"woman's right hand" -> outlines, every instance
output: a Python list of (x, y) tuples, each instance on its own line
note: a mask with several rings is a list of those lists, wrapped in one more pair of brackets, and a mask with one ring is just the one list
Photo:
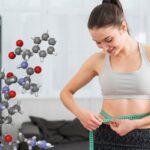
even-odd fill
[(85, 109), (81, 108), (79, 112), (78, 113), (77, 117), (80, 121), (81, 123), (84, 127), (85, 128), (90, 131), (96, 130), (98, 128), (100, 128), (98, 127), (102, 124), (103, 120), (104, 117), (102, 115), (98, 114), (95, 113)]

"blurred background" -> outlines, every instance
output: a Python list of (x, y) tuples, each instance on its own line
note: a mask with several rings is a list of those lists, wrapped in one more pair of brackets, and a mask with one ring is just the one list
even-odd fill
[[(24, 76), (25, 70), (16, 68), (21, 63), (22, 59), (21, 57), (17, 57), (13, 60), (8, 59), (8, 53), (16, 48), (15, 44), (18, 39), (22, 39), (24, 42), (24, 49), (31, 49), (34, 44), (32, 38), (39, 36), (48, 31), (50, 37), (54, 37), (58, 43), (54, 46), (58, 56), (48, 55), (41, 64), (38, 54), (29, 60), (29, 65), (33, 67), (39, 64), (42, 68), (42, 73), (39, 75), (33, 75), (32, 79), (42, 85), (37, 97), (28, 93), (22, 94), (21, 91), (21, 87), (16, 84), (11, 86), (12, 89), (16, 90), (17, 94), (16, 98), (10, 101), (10, 105), (16, 104), (19, 100), (21, 103), (21, 108), (24, 114), (17, 114), (13, 116), (13, 128), (11, 125), (3, 126), (3, 133), (10, 133), (16, 136), (22, 122), (31, 120), (29, 118), (30, 115), (39, 116), (47, 119), (54, 120), (66, 119), (69, 120), (76, 117), (68, 111), (62, 104), (59, 97), (59, 94), (64, 85), (68, 82), (77, 71), (86, 59), (92, 54), (100, 50), (92, 40), (87, 27), (88, 18), (92, 9), (102, 2), (99, 0), (29, 0), (0, 0), (1, 32), (1, 65), (5, 70), (5, 72), (12, 72), (19, 77)], [(143, 43), (150, 43), (150, 25), (149, 10), (150, 0), (121, 0), (125, 13), (126, 19), (128, 23), (131, 34), (134, 38)], [(79, 104), (98, 113), (100, 109), (102, 101), (100, 86), (96, 77), (90, 83), (74, 95)], [(43, 49), (48, 46), (47, 43), (42, 43)], [(3, 115), (7, 114), (4, 110)], [(3, 80), (1, 85), (4, 85)]]

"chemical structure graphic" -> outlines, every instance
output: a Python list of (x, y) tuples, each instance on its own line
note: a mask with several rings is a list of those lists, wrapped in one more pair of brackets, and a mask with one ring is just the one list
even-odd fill
[[(21, 57), (22, 61), (16, 68), (25, 70), (25, 75), (22, 77), (17, 77), (17, 75), (10, 71), (6, 73), (5, 74), (5, 69), (1, 69), (0, 74), (0, 81), (4, 81), (4, 85), (2, 86), (1, 93), (3, 97), (4, 101), (0, 102), (0, 109), (1, 115), (4, 110), (7, 110), (8, 114), (7, 116), (1, 116), (0, 119), (0, 126), (11, 125), (13, 125), (13, 121), (12, 116), (18, 113), (22, 114), (23, 113), (21, 109), (21, 102), (18, 101), (17, 103), (12, 106), (10, 106), (9, 102), (16, 97), (17, 97), (17, 92), (11, 88), (11, 85), (16, 84), (22, 88), (22, 94), (26, 93), (28, 90), (30, 94), (34, 94), (37, 98), (41, 85), (37, 83), (33, 82), (31, 77), (35, 74), (39, 74), (42, 72), (42, 68), (39, 64), (34, 67), (30, 67), (29, 62), (30, 59), (36, 55), (38, 55), (41, 63), (45, 61), (44, 60), (48, 55), (52, 55), (56, 56), (57, 54), (54, 47), (56, 43), (56, 42), (55, 38), (49, 36), (48, 32), (42, 34), (41, 37), (39, 36), (32, 38), (34, 45), (33, 45), (31, 50), (29, 49), (23, 48), (24, 44), (24, 41), (20, 39), (16, 41), (16, 46), (15, 50), (8, 53), (8, 58), (12, 60), (18, 58), (16, 57)], [(5, 150), (5, 148), (6, 144), (8, 148), (8, 145), (13, 150), (17, 150), (19, 142), (26, 142), (28, 145), (29, 150), (32, 150), (33, 147), (37, 146), (40, 148), (45, 149), (49, 149), (54, 146), (53, 145), (44, 140), (37, 140), (36, 136), (33, 137), (29, 139), (25, 138), (25, 137), (22, 133), (18, 133), (18, 137), (16, 141), (14, 141), (12, 136), (8, 133), (1, 136), (0, 150)], [(48, 46), (47, 47), (45, 51), (41, 47), (41, 43), (44, 43), (42, 42), (46, 42)]]

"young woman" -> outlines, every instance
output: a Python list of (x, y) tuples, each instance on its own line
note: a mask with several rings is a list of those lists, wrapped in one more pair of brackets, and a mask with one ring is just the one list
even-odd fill
[[(98, 47), (102, 49), (102, 51), (94, 54), (85, 62), (77, 73), (67, 85), (62, 89), (60, 96), (63, 103), (71, 112), (75, 114), (85, 128), (90, 131), (95, 131), (95, 150), (106, 150), (110, 149), (115, 150), (139, 150), (150, 149), (150, 48), (147, 46), (140, 43), (131, 37), (121, 4), (118, 0), (103, 0), (102, 4), (95, 7), (92, 11), (89, 18), (88, 25), (89, 31), (93, 40), (95, 41)], [(102, 89), (103, 99), (101, 114), (97, 114), (95, 113), (80, 107), (74, 100), (73, 94), (96, 76), (99, 76), (99, 81)]]

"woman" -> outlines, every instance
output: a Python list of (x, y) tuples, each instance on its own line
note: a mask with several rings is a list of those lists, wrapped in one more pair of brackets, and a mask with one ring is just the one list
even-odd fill
[[(119, 0), (103, 0), (102, 4), (95, 7), (92, 11), (89, 18), (88, 25), (89, 31), (93, 39), (96, 43), (98, 47), (102, 49), (102, 52), (93, 54), (82, 66), (75, 76), (73, 78), (62, 90), (60, 96), (63, 103), (80, 121), (85, 128), (90, 131), (95, 131), (95, 150), (106, 150), (110, 149), (119, 150), (127, 149), (134, 150), (139, 150), (150, 149), (150, 49), (149, 47), (138, 42), (130, 36), (127, 23), (125, 19), (123, 9)], [(80, 107), (74, 100), (73, 94), (96, 76), (98, 76), (102, 91), (104, 101), (103, 101), (101, 114), (97, 114), (95, 113)], [(125, 115), (128, 118), (123, 119)], [(115, 118), (120, 117), (120, 120)], [(138, 118), (139, 115), (143, 115)]]

